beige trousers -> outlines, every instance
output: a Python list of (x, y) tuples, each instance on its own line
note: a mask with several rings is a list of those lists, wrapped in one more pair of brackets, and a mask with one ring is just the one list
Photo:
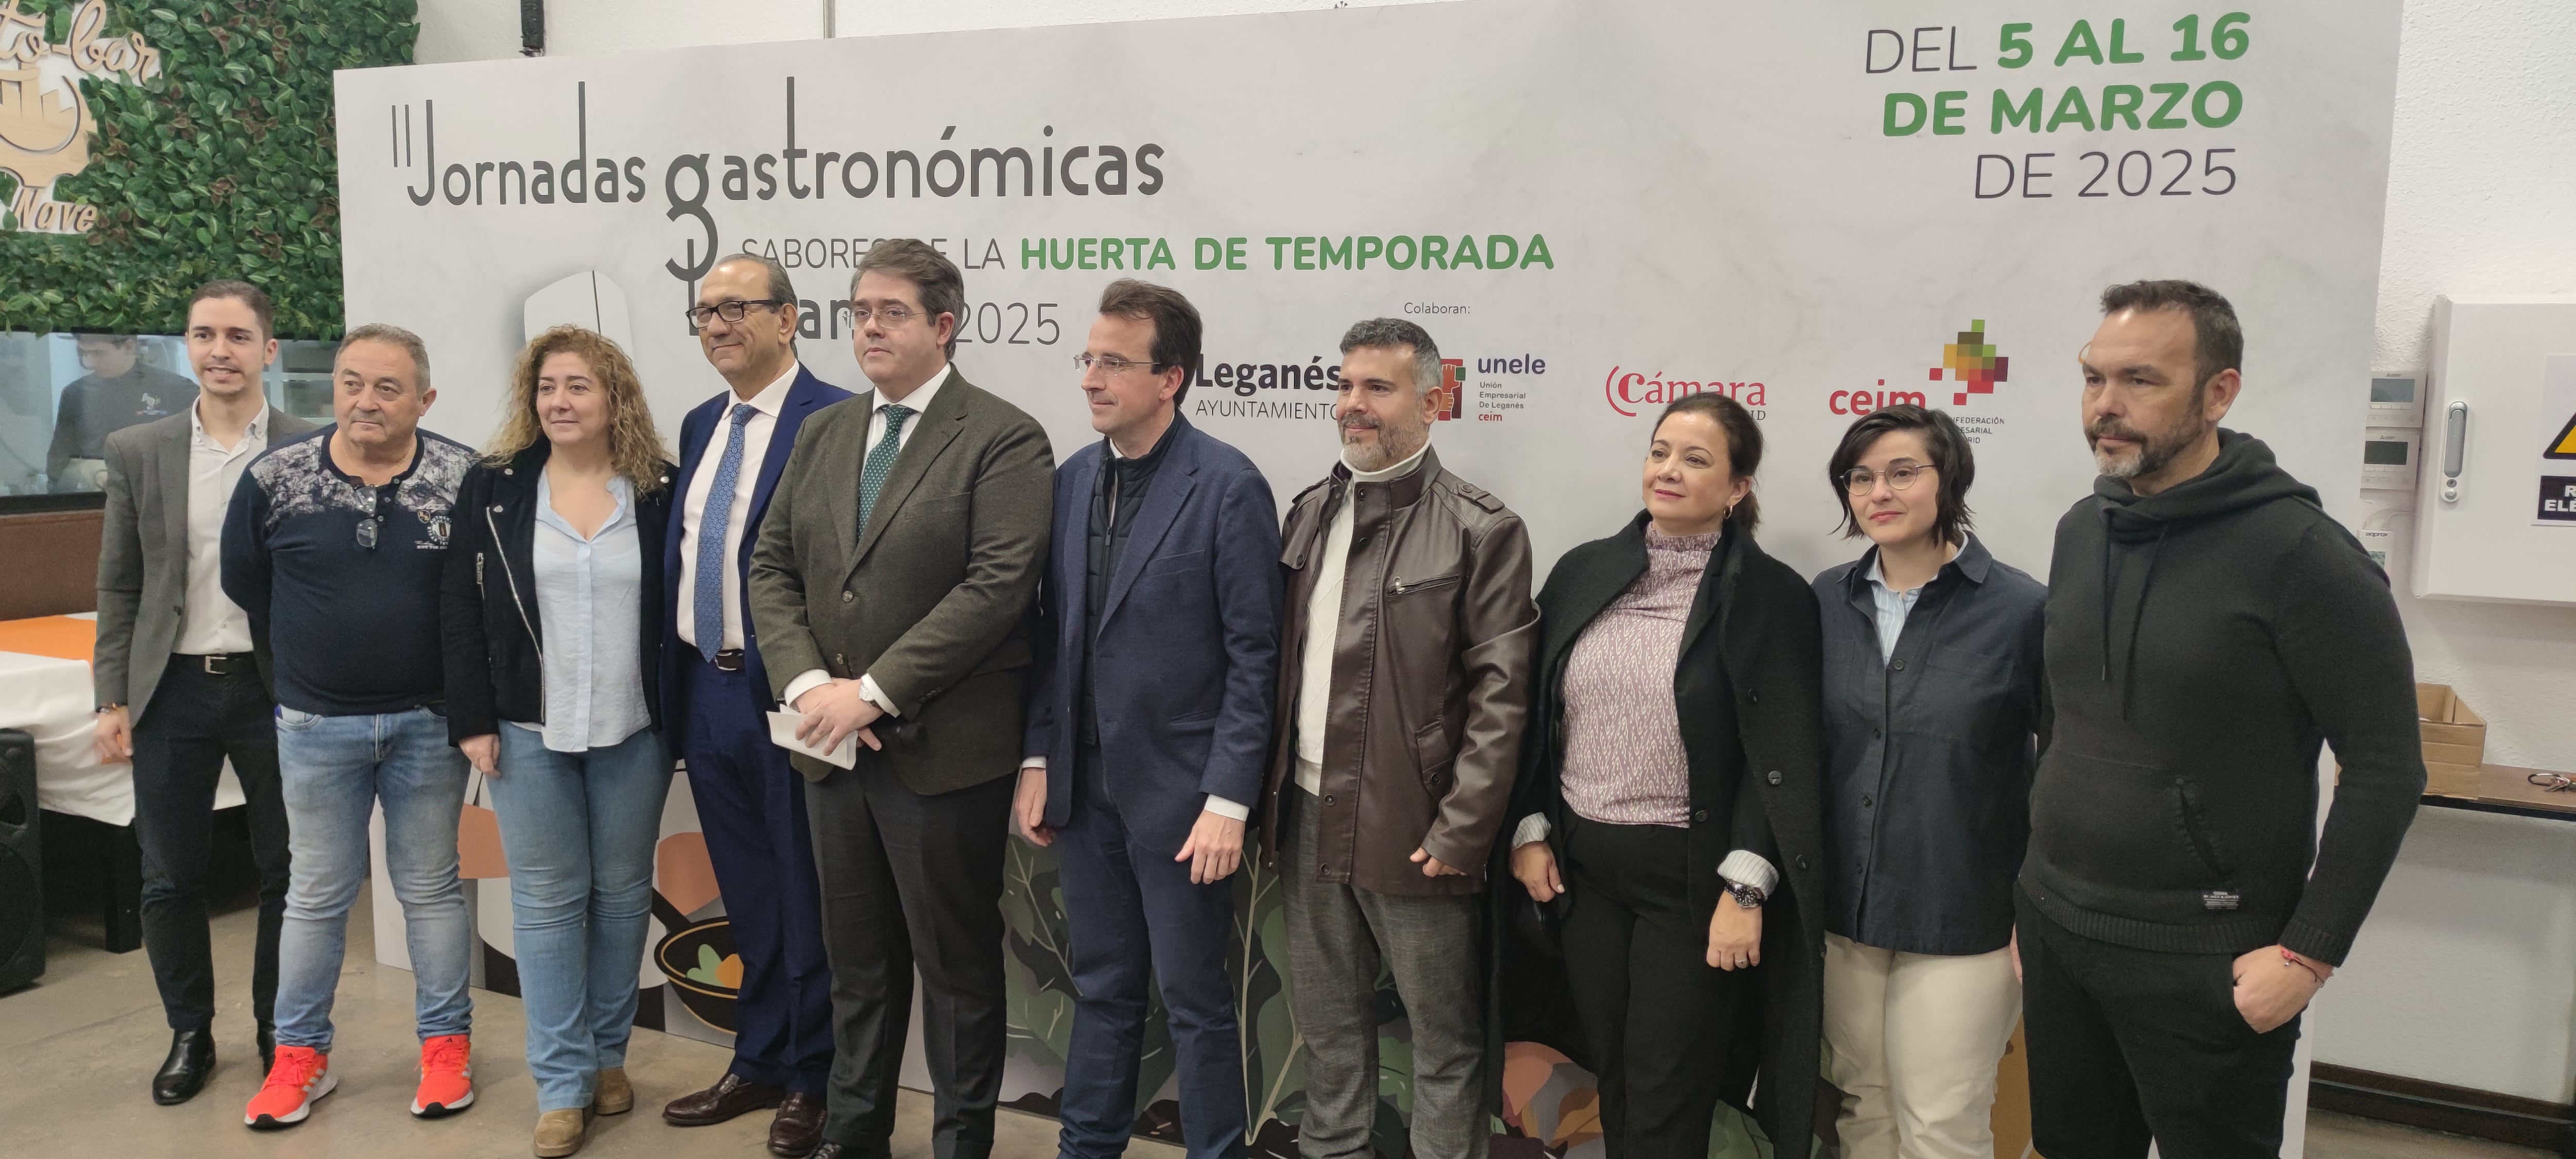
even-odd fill
[(1832, 1056), (1831, 1079), (1846, 1094), (1836, 1122), (1844, 1159), (1993, 1159), (1991, 1115), (1999, 1065), (2020, 1014), (2020, 990), (2007, 949), (1967, 957), (1904, 953), (1864, 946), (1828, 933), (1824, 979), (1824, 1032)]

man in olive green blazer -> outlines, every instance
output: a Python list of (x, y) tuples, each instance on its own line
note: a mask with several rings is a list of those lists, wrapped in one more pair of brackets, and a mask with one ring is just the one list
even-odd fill
[(1053, 457), (1043, 428), (1020, 409), (965, 381), (948, 362), (963, 301), (962, 276), (943, 255), (916, 240), (879, 241), (860, 264), (851, 294), (857, 360), (876, 388), (807, 418), (761, 530), (748, 578), (753, 621), (778, 699), (802, 713), (801, 738), (826, 752), (854, 731), (862, 742), (851, 770), (799, 754), (823, 895), (824, 941), (832, 969), (836, 1053), (818, 1159), (886, 1154), (917, 965), (926, 987), (925, 1035), (935, 1094), (934, 1151), (961, 1159), (989, 1156), (1007, 1032), (999, 895), (1032, 652), (1029, 622), (1051, 534)]

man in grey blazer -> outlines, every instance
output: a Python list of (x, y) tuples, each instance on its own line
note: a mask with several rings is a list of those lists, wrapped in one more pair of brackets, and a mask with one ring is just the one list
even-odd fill
[(855, 353), (874, 389), (807, 418), (760, 533), (749, 576), (752, 615), (774, 691), (801, 714), (800, 739), (827, 752), (854, 732), (862, 743), (849, 770), (800, 754), (823, 904), (825, 950), (832, 966), (835, 1050), (823, 1140), (813, 1159), (886, 1156), (917, 966), (926, 988), (925, 1042), (935, 1094), (934, 1152), (946, 1159), (989, 1156), (1007, 1032), (999, 895), (1032, 648), (1029, 621), (1049, 543), (1054, 463), (1044, 429), (1023, 411), (965, 381), (949, 362), (963, 305), (962, 274), (930, 245), (910, 239), (878, 241), (859, 263), (851, 294)]
[(174, 1042), (150, 1089), (157, 1104), (183, 1103), (202, 1088), (213, 1069), (214, 980), (205, 897), (211, 826), (220, 772), (229, 757), (246, 799), (261, 892), (251, 991), (263, 1072), (274, 1051), (272, 1025), (289, 855), (264, 641), (256, 641), (248, 618), (220, 589), (220, 535), (231, 495), (246, 466), (266, 448), (313, 427), (266, 404), (261, 373), (276, 355), (270, 300), (260, 289), (239, 281), (215, 281), (198, 288), (189, 305), (186, 342), (201, 388), (186, 412), (114, 432), (105, 440), (106, 506), (98, 576), (98, 621), (93, 667), (97, 703), (95, 752), (102, 763), (133, 763), (136, 834), (142, 850), (142, 933)]

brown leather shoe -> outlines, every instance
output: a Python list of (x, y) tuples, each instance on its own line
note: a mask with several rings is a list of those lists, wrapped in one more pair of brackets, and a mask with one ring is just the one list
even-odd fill
[(780, 1105), (767, 1138), (768, 1150), (784, 1159), (803, 1159), (818, 1148), (825, 1115), (824, 1099), (803, 1092), (789, 1093)]
[(786, 1094), (782, 1087), (770, 1084), (753, 1083), (730, 1071), (713, 1086), (677, 1099), (666, 1105), (662, 1117), (674, 1126), (704, 1126), (722, 1123), (746, 1113), (779, 1106)]

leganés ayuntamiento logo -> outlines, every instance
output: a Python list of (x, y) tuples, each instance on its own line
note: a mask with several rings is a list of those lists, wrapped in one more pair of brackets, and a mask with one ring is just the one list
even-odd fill
[(161, 53), (137, 34), (102, 36), (110, 12), (106, 0), (86, 0), (71, 9), (65, 41), (49, 41), (47, 14), (22, 11), (19, 0), (0, 0), (0, 169), (16, 178), (5, 216), (21, 231), (77, 235), (88, 231), (97, 217), (95, 206), (53, 198), (55, 182), (88, 168), (96, 123), (78, 87), (82, 78), (137, 85), (161, 74)]

